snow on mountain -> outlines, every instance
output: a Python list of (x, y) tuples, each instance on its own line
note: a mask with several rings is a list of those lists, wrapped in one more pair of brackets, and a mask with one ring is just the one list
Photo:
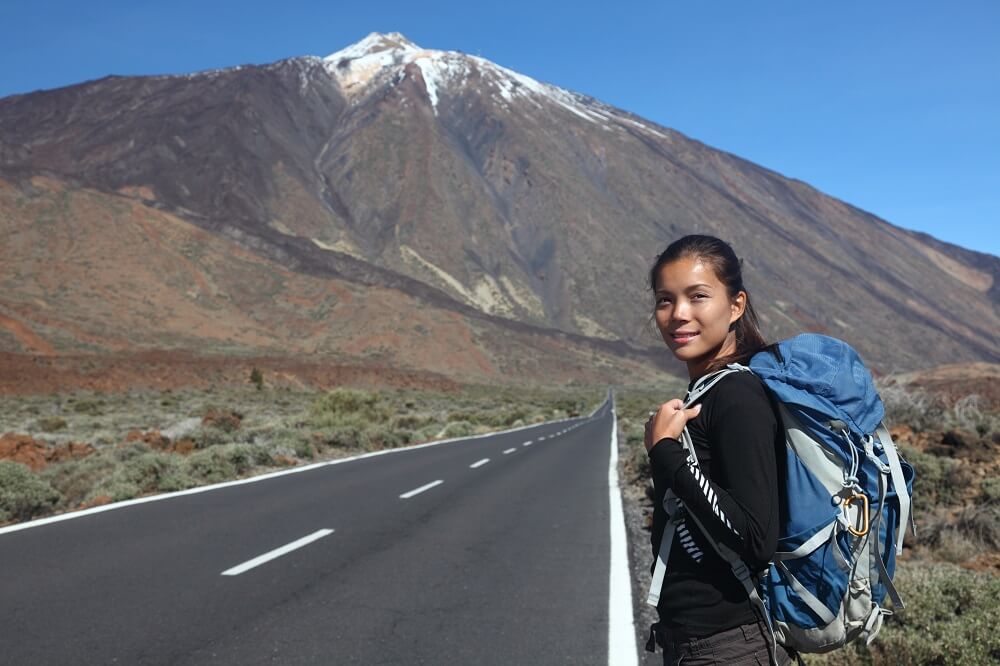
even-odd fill
[(418, 46), (399, 33), (372, 33), (360, 41), (321, 59), (327, 71), (334, 76), (348, 100), (359, 100), (373, 84), (402, 81), (406, 76), (406, 67), (412, 63), (419, 68), (427, 96), (436, 115), (445, 90), (458, 88), (477, 76), (483, 91), (490, 90), (495, 101), (505, 107), (518, 101), (525, 101), (540, 109), (549, 102), (584, 120), (606, 126), (610, 121), (623, 122), (650, 132), (662, 138), (667, 136), (648, 124), (642, 123), (614, 108), (578, 94), (537, 80), (478, 57), (455, 51), (426, 50)]

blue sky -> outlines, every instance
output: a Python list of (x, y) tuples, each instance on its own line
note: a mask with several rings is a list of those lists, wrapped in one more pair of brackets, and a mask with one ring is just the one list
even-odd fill
[(533, 77), (593, 96), (792, 177), (904, 227), (919, 230), (969, 248), (1000, 255), (1000, 1), (980, 0), (946, 3), (937, 0), (809, 2), (799, 0), (610, 2), (547, 3), (512, 0), (502, 3), (446, 2), (332, 2), (178, 1), (154, 3), (115, 0), (11, 2), (0, 8), (0, 96), (65, 85), (110, 74), (178, 73), (250, 63), (263, 63), (298, 55), (328, 55), (374, 31), (402, 33), (423, 47), (474, 53)]

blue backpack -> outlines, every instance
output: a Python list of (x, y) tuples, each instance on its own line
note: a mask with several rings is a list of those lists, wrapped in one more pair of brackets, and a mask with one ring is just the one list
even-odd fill
[[(870, 374), (855, 351), (843, 341), (817, 334), (802, 334), (779, 343), (780, 358), (770, 352), (757, 353), (747, 367), (735, 364), (699, 379), (685, 400), (685, 407), (695, 403), (716, 383), (731, 372), (750, 371), (757, 375), (775, 398), (785, 435), (781, 521), (777, 551), (766, 571), (755, 576), (726, 544), (708, 538), (742, 583), (777, 642), (799, 653), (824, 653), (861, 638), (870, 644), (881, 627), (884, 616), (893, 612), (881, 606), (888, 595), (896, 609), (904, 606), (892, 582), (896, 556), (902, 552), (904, 530), (910, 521), (913, 468), (899, 457), (884, 421), (884, 409)], [(657, 605), (676, 519), (668, 521), (647, 602)], [(670, 516), (680, 515), (679, 501), (668, 491), (664, 504)], [(686, 429), (681, 438), (693, 459), (698, 461)], [(706, 536), (710, 535), (692, 512), (685, 512)]]

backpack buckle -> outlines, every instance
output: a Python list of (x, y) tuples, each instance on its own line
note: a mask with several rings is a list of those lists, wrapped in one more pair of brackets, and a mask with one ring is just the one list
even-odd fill
[(855, 502), (860, 501), (863, 505), (861, 510), (862, 524), (861, 529), (857, 529), (852, 523), (847, 526), (847, 531), (851, 534), (857, 537), (863, 537), (868, 534), (870, 527), (870, 506), (868, 496), (862, 493), (855, 493), (845, 499), (843, 504), (845, 511)]

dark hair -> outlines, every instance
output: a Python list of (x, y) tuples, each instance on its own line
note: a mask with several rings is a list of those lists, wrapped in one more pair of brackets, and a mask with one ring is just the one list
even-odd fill
[(661, 253), (650, 270), (650, 289), (655, 291), (658, 274), (663, 266), (683, 258), (696, 258), (712, 266), (716, 276), (726, 288), (729, 298), (734, 299), (741, 290), (746, 293), (745, 309), (741, 317), (734, 324), (737, 352), (716, 360), (709, 366), (709, 371), (720, 369), (730, 363), (745, 363), (756, 353), (763, 350), (776, 351), (776, 346), (768, 343), (760, 330), (759, 321), (748, 292), (743, 282), (741, 267), (742, 263), (728, 243), (712, 236), (704, 235), (687, 235), (673, 242)]

